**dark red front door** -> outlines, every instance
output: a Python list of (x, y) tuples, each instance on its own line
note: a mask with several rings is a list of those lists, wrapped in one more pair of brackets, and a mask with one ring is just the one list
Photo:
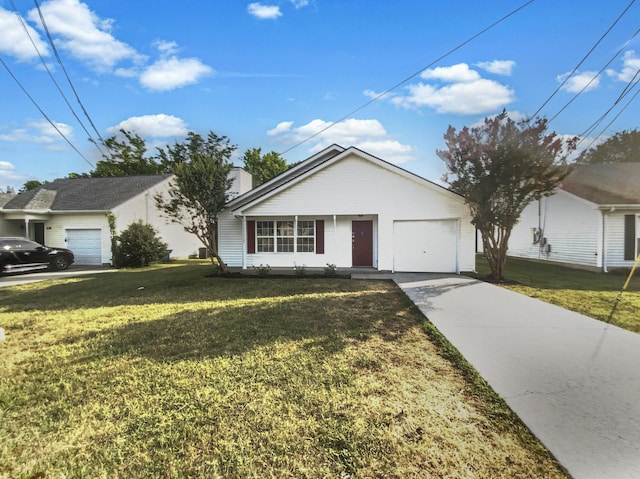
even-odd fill
[(371, 220), (367, 220), (361, 221), (352, 221), (352, 266), (358, 266), (373, 267), (373, 224)]

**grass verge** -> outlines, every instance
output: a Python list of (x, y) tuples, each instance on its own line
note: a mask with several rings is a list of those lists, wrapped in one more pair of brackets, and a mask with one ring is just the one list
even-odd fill
[(297, 477), (443, 477), (452, 478), (481, 477), (567, 477), (553, 459), (428, 323), (406, 296), (392, 282), (333, 279), (224, 279), (207, 277), (211, 267), (200, 261), (30, 284), (0, 290), (0, 323), (7, 335), (0, 347), (0, 478), (64, 477), (69, 478), (100, 477)]
[[(545, 263), (534, 262), (516, 258), (508, 258), (505, 270), (505, 277), (515, 283), (502, 285), (506, 288), (562, 307), (604, 321), (608, 319), (618, 295), (627, 278), (627, 273), (597, 273)], [(611, 323), (633, 332), (640, 333), (640, 279), (636, 273), (618, 304)], [(479, 277), (486, 277), (490, 271), (487, 261), (480, 254), (475, 261)]]

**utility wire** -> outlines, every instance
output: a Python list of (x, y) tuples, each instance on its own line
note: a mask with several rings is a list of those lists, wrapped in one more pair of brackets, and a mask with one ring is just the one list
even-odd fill
[(18, 11), (13, 0), (11, 0), (11, 4), (14, 10), (15, 15), (19, 20), (25, 32), (38, 55), (46, 71), (72, 113), (75, 118), (87, 135), (92, 143), (94, 143), (102, 155), (104, 156), (104, 152), (100, 148), (97, 142), (94, 141), (89, 132), (75, 111), (53, 75), (48, 66), (36, 44), (29, 32), (25, 23)]
[[(34, 0), (40, 19), (45, 31), (50, 44), (57, 60), (68, 82), (70, 87), (74, 94), (78, 103), (100, 141), (104, 145), (104, 141), (84, 106), (70, 78), (59, 54), (42, 13), (38, 0)], [(93, 140), (91, 141), (97, 145), (97, 143)], [(89, 135), (90, 139), (91, 135)]]
[(359, 107), (350, 112), (311, 135), (278, 154), (283, 155), (309, 141), (341, 122), (347, 119), (356, 113), (362, 110), (371, 104), (379, 100), (391, 92), (419, 75), (425, 70), (433, 66), (471, 42), (529, 5), (536, 0), (530, 0), (528, 1), (477, 33), (448, 51), (424, 67), (409, 76), (403, 80), (377, 95)]
[(58, 127), (47, 115), (39, 105), (13, 73), (9, 67), (0, 56), (0, 62), (14, 80), (43, 116), (50, 124), (71, 147), (75, 151), (83, 158), (83, 160), (93, 168), (95, 167), (78, 149), (64, 134)]
[(623, 45), (611, 58), (591, 80), (578, 92), (557, 112), (554, 116), (549, 119), (547, 123), (549, 123), (559, 116), (568, 106), (594, 82), (606, 69), (622, 52), (640, 32), (640, 28), (633, 33), (633, 34)]
[[(624, 95), (621, 95), (611, 108), (604, 114), (581, 135), (581, 139), (578, 144), (599, 125), (618, 102), (638, 85), (639, 81), (635, 81), (634, 86), (627, 85), (623, 91)], [(634, 94), (615, 116), (600, 132), (596, 137), (595, 136), (585, 150), (589, 150), (591, 147), (617, 119), (635, 99), (640, 92), (638, 89)], [(640, 69), (634, 74), (634, 79), (639, 75)]]
[(633, 82), (637, 77), (640, 72), (640, 68), (631, 80), (627, 84), (623, 90), (623, 91), (610, 108), (593, 123), (579, 136), (585, 137), (593, 131), (604, 119), (623, 98), (637, 85), (638, 81)]
[(623, 11), (589, 51), (587, 53), (571, 72), (560, 84), (556, 89), (545, 101), (530, 118), (530, 120), (537, 117), (540, 112), (561, 89), (566, 83), (574, 74), (579, 68), (587, 59), (591, 54), (610, 32), (620, 20), (627, 12), (635, 2), (635, 0), (631, 0), (631, 1)]

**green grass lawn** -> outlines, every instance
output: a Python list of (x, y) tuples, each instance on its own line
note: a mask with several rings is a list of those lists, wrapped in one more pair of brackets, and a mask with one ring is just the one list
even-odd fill
[[(628, 272), (610, 273), (606, 274), (580, 270), (546, 263), (540, 263), (514, 258), (508, 258), (505, 271), (505, 279), (513, 281), (517, 284), (506, 284), (504, 287), (597, 319), (607, 321), (619, 292), (626, 281)], [(631, 331), (640, 333), (640, 270), (636, 272), (617, 307), (611, 323)], [(479, 277), (487, 276), (490, 271), (486, 259), (479, 255), (476, 264)]]
[(392, 282), (315, 278), (257, 278), (225, 279), (207, 276), (211, 267), (206, 262), (192, 261), (137, 270), (125, 270), (0, 289), (0, 324), (7, 336), (0, 344), (0, 478), (179, 478), (183, 477), (278, 478), (499, 477), (512, 478), (567, 477), (551, 457), (449, 344), (432, 329), (405, 295)]

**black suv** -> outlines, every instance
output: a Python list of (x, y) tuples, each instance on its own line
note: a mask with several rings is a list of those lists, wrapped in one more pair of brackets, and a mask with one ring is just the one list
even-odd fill
[(53, 248), (45, 246), (26, 238), (16, 237), (0, 237), (0, 275), (13, 272), (24, 272), (45, 269), (51, 269), (60, 271), (68, 268), (68, 266), (74, 262), (74, 255), (72, 251), (64, 248)]

